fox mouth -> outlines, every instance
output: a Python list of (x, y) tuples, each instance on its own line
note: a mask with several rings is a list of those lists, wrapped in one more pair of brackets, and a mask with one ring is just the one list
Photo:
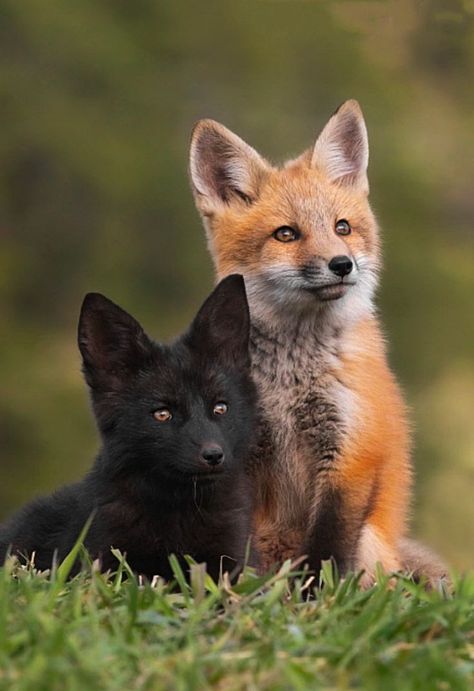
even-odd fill
[(350, 287), (354, 285), (354, 283), (340, 283), (317, 286), (306, 287), (306, 290), (318, 297), (319, 300), (324, 301), (328, 301), (340, 299), (342, 297), (347, 293)]
[[(225, 473), (226, 468), (222, 465), (214, 468), (204, 469), (197, 467), (182, 470), (170, 468), (165, 471), (167, 478), (181, 485), (198, 484), (211, 484), (219, 480)], [(163, 469), (158, 469), (159, 474), (163, 473)]]
[(223, 473), (225, 469), (223, 466), (219, 465), (220, 466), (211, 467), (208, 469), (204, 469), (193, 472), (191, 476), (192, 481), (200, 483), (212, 482), (218, 479)]
[(214, 483), (218, 481), (222, 473), (214, 472), (207, 472), (205, 473), (201, 472), (193, 475), (189, 478), (191, 482), (195, 485), (209, 485)]

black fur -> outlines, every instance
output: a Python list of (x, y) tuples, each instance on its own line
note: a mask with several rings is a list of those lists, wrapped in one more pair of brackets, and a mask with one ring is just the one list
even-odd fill
[[(363, 524), (363, 517), (356, 512), (350, 512), (349, 508), (344, 504), (344, 497), (340, 490), (331, 487), (330, 482), (324, 482), (324, 476), (322, 480), (323, 490), (318, 505), (314, 523), (309, 533), (302, 553), (307, 555), (306, 562), (310, 570), (318, 574), (320, 570), (322, 561), (332, 559), (337, 566), (339, 572), (342, 576), (349, 570), (355, 567), (356, 548)], [(322, 471), (323, 475), (330, 475), (332, 471), (331, 467), (323, 466)]]
[[(97, 511), (84, 544), (93, 558), (99, 558), (103, 570), (118, 566), (109, 548), (120, 548), (134, 571), (149, 576), (156, 574), (171, 578), (168, 554), (190, 555), (199, 562), (205, 561), (211, 575), (217, 579), (220, 569), (230, 571), (242, 565), (250, 533), (251, 495), (244, 464), (255, 423), (256, 396), (251, 377), (248, 351), (249, 315), (242, 276), (233, 275), (223, 280), (203, 305), (187, 333), (170, 346), (153, 343), (131, 316), (100, 294), (87, 294), (81, 312), (78, 337), (85, 378), (90, 388), (93, 407), (103, 446), (90, 473), (81, 481), (26, 506), (0, 528), (0, 564), (9, 550), (26, 557), (35, 552), (35, 565), (42, 570), (50, 567), (56, 551), (59, 561), (69, 552), (91, 512)], [(204, 447), (220, 447), (224, 453), (222, 465), (211, 467), (201, 455)], [(172, 420), (159, 423), (152, 413), (164, 407), (172, 412)], [(218, 401), (227, 402), (227, 413), (219, 416), (212, 411)]]

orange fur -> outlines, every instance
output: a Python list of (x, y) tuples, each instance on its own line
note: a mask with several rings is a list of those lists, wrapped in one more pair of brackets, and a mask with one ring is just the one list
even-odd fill
[[(345, 460), (341, 463), (340, 480), (342, 486), (352, 496), (356, 505), (364, 507), (369, 486), (376, 482), (376, 495), (372, 499), (373, 508), (367, 518), (367, 523), (384, 543), (386, 552), (378, 555), (378, 559), (390, 570), (400, 565), (398, 558), (398, 542), (406, 530), (410, 495), (411, 477), (409, 458), (409, 437), (405, 406), (394, 378), (386, 362), (384, 344), (374, 319), (359, 325), (354, 336), (354, 342), (358, 347), (359, 353), (354, 356), (344, 356), (340, 376), (350, 389), (356, 393), (359, 403), (357, 428), (349, 432), (347, 447), (343, 453)], [(361, 567), (372, 570), (376, 563), (369, 564), (361, 563)]]
[[(361, 111), (355, 102), (347, 102), (329, 122), (313, 149), (280, 168), (273, 167), (239, 138), (214, 121), (201, 121), (193, 134), (191, 173), (197, 205), (203, 218), (218, 278), (240, 271), (246, 278), (253, 321), (275, 326), (275, 339), (280, 332), (300, 333), (305, 319), (315, 326), (315, 342), (324, 342), (314, 358), (327, 358), (321, 365), (314, 363), (314, 383), (331, 398), (338, 386), (341, 398), (336, 401), (344, 437), (332, 466), (332, 472), (322, 480), (314, 469), (311, 449), (295, 430), (291, 458), (271, 459), (254, 470), (260, 499), (255, 518), (257, 537), (265, 566), (289, 556), (298, 556), (303, 548), (306, 529), (318, 512), (324, 493), (337, 490), (344, 498), (344, 514), (361, 520), (360, 530), (354, 532), (356, 559), (354, 566), (365, 569), (370, 582), (378, 560), (389, 572), (402, 566), (399, 545), (406, 531), (411, 482), (409, 433), (404, 402), (386, 359), (385, 345), (371, 302), (380, 263), (380, 245), (378, 228), (368, 201), (366, 134)], [(298, 271), (305, 266), (325, 267), (336, 254), (359, 258), (361, 269), (358, 287), (350, 287), (342, 298), (327, 303), (293, 291), (291, 280), (298, 281)], [(300, 372), (286, 371), (282, 352), (281, 374), (259, 377), (263, 405), (270, 418), (278, 402), (278, 387), (291, 400), (292, 384)], [(276, 242), (272, 234), (281, 225), (299, 229), (298, 242)], [(353, 233), (343, 237), (334, 232), (335, 223), (340, 218), (349, 220)], [(285, 411), (273, 421), (274, 438), (286, 423)], [(287, 272), (287, 294), (277, 280)], [(311, 371), (311, 358), (304, 353)], [(299, 511), (293, 496), (302, 504)], [(293, 348), (289, 335), (288, 353)]]

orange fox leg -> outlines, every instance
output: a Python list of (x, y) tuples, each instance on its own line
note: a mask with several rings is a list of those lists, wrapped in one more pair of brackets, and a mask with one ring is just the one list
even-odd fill
[(364, 572), (360, 582), (363, 587), (368, 587), (374, 585), (377, 567), (379, 563), (386, 573), (392, 573), (400, 570), (401, 564), (397, 548), (389, 544), (385, 537), (381, 534), (378, 528), (370, 522), (367, 522), (362, 529), (357, 552), (357, 570)]
[(356, 567), (357, 559), (357, 547), (363, 526), (365, 515), (364, 506), (360, 504), (356, 506), (348, 492), (334, 484), (327, 481), (318, 488), (316, 506), (311, 528), (302, 552), (307, 555), (307, 563), (311, 570), (319, 571), (322, 560), (334, 559), (340, 575)]
[(380, 564), (385, 572), (391, 573), (402, 570), (402, 561), (400, 557), (399, 546), (405, 530), (405, 521), (407, 510), (407, 502), (409, 477), (407, 473), (398, 472), (398, 485), (393, 474), (387, 473), (381, 483), (372, 510), (368, 516), (361, 533), (357, 553), (357, 569), (365, 571), (361, 583), (366, 586), (374, 582), (377, 564)]
[(389, 573), (402, 570), (403, 566), (400, 554), (400, 543), (406, 531), (406, 519), (408, 511), (408, 504), (410, 477), (408, 466), (404, 461), (402, 453), (398, 458), (392, 457), (392, 463), (390, 467), (385, 467), (380, 480), (380, 484), (372, 509), (368, 516), (360, 537), (357, 558), (357, 569), (364, 570), (363, 582), (374, 582), (377, 563), (381, 564), (385, 572)]
[(330, 470), (320, 477), (317, 487), (312, 526), (304, 551), (308, 556), (308, 563), (312, 569), (318, 570), (323, 559), (334, 558), (341, 573), (351, 570), (364, 570), (362, 585), (368, 586), (374, 579), (378, 562), (387, 573), (402, 569), (398, 546), (405, 529), (406, 504), (410, 479), (405, 460), (404, 451), (385, 460), (384, 465), (371, 461), (365, 453), (343, 458)]

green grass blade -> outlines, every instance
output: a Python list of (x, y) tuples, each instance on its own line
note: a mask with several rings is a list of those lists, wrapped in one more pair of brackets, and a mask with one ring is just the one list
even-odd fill
[(78, 557), (83, 544), (95, 516), (95, 512), (92, 512), (83, 527), (75, 543), (70, 551), (55, 571), (55, 577), (53, 582), (53, 586), (51, 590), (51, 598), (53, 599), (65, 584)]

